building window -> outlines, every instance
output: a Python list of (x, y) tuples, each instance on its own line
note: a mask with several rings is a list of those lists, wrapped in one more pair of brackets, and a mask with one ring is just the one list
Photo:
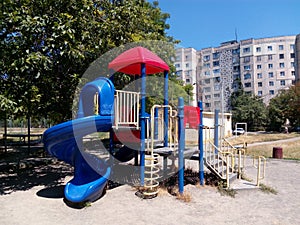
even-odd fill
[(182, 70), (177, 71), (175, 72), (177, 76), (181, 76), (182, 74)]
[(295, 53), (290, 53), (290, 58), (295, 58)]
[(280, 83), (281, 86), (285, 86), (285, 80), (281, 80)]
[(269, 46), (267, 47), (268, 51), (272, 51), (272, 46)]
[(291, 67), (294, 68), (295, 66), (295, 62), (291, 62)]
[(244, 80), (251, 79), (251, 74), (249, 73), (245, 74), (244, 75)]
[(189, 68), (189, 63), (187, 63), (185, 64), (186, 68)]
[(274, 90), (270, 90), (269, 93), (270, 95), (274, 95), (275, 91), (274, 93)]
[(220, 94), (214, 94), (214, 98), (220, 98)]
[(258, 82), (258, 87), (262, 87), (262, 82)]
[(263, 92), (262, 91), (258, 91), (258, 96), (262, 96)]
[(209, 61), (210, 59), (210, 55), (206, 55), (204, 56), (203, 57), (204, 62), (205, 61)]
[(280, 74), (281, 77), (284, 77), (285, 76), (285, 72), (283, 71), (281, 71)]
[(243, 48), (243, 53), (249, 53), (250, 51), (250, 47), (245, 47), (247, 48)]
[(259, 63), (261, 60), (261, 56), (257, 56), (256, 58)]
[(204, 66), (204, 68), (210, 68), (210, 63), (205, 63)]
[(181, 57), (178, 55), (176, 55), (176, 61), (179, 61)]
[(220, 84), (215, 84), (214, 86), (214, 90), (217, 91), (221, 90), (220, 89)]
[(249, 65), (245, 65), (244, 68), (244, 70), (250, 70), (251, 68), (251, 66)]
[(205, 95), (205, 98), (206, 100), (210, 100), (211, 99), (211, 95)]
[(284, 50), (284, 46), (283, 45), (279, 45), (279, 50)]
[(219, 61), (213, 61), (213, 65), (214, 67), (219, 66)]
[(190, 79), (186, 79), (186, 83), (190, 83)]
[(234, 49), (232, 50), (232, 54), (239, 54), (240, 53), (240, 49), (238, 48), (239, 49)]
[(215, 74), (219, 74), (220, 73), (220, 69), (214, 69), (213, 72)]
[(295, 76), (295, 71), (291, 71), (291, 75), (294, 76)]
[(295, 49), (295, 45), (293, 44), (290, 45), (290, 50), (294, 50)]
[(268, 60), (272, 60), (273, 59), (272, 55), (268, 55)]
[(262, 68), (261, 64), (258, 64), (257, 67), (257, 69), (261, 69)]
[(284, 66), (285, 68), (284, 63), (279, 63), (279, 67), (282, 68), (284, 68)]
[(204, 75), (209, 76), (210, 75), (210, 71), (206, 71), (205, 70)]
[(271, 69), (273, 68), (273, 64), (268, 64), (268, 68)]
[(261, 52), (261, 47), (256, 47), (256, 52)]
[(274, 81), (269, 81), (269, 86), (274, 86)]
[(220, 55), (220, 53), (216, 52), (217, 53), (213, 53), (213, 59), (218, 59)]
[(186, 62), (189, 58), (189, 56), (187, 54), (185, 57)]
[(233, 72), (239, 72), (240, 68), (239, 66), (233, 66)]
[(250, 62), (250, 56), (246, 56), (248, 57), (244, 57), (244, 63), (246, 63)]
[(284, 59), (284, 54), (279, 54), (279, 59)]
[(268, 74), (269, 78), (273, 78), (274, 77), (274, 73), (273, 72), (269, 72)]
[(204, 83), (205, 81), (205, 84), (210, 84), (210, 79), (205, 79)]
[(211, 103), (210, 105), (210, 103), (205, 103), (205, 107), (208, 108), (210, 108)]
[(211, 88), (210, 87), (206, 87), (203, 89), (205, 93), (211, 92)]
[(257, 73), (257, 79), (261, 79), (262, 77), (262, 73)]
[(245, 83), (245, 87), (247, 88), (251, 87), (251, 82), (247, 82), (249, 83)]
[(234, 80), (237, 80), (241, 78), (240, 75), (241, 74), (234, 74), (233, 77)]
[(175, 64), (176, 69), (177, 68), (180, 68), (180, 64)]

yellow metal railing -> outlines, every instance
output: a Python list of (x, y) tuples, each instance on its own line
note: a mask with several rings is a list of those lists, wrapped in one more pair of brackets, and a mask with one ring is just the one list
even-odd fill
[[(266, 162), (266, 158), (262, 156), (253, 156), (253, 165), (256, 169), (257, 168), (257, 180), (256, 184), (259, 188), (260, 182), (260, 181), (264, 179), (265, 177)], [(257, 159), (257, 166), (255, 164), (255, 159)]]
[[(155, 124), (154, 126), (155, 118), (155, 109), (159, 109), (168, 108), (168, 136), (169, 138), (168, 143), (168, 147), (174, 150), (175, 150), (178, 145), (178, 128), (177, 123), (178, 125), (177, 116), (177, 111), (172, 109), (173, 108), (169, 105), (153, 105), (151, 109), (151, 149), (155, 148), (154, 147), (154, 132)], [(158, 140), (163, 140), (164, 138), (164, 128), (165, 130), (164, 121), (164, 114), (159, 112), (158, 117)]]
[(245, 168), (246, 150), (244, 146), (242, 147), (236, 147), (232, 145), (229, 141), (224, 138), (222, 140), (222, 150), (225, 151), (223, 150), (231, 152), (234, 156), (236, 161), (237, 161), (237, 166), (236, 164), (238, 174), (238, 178), (241, 179), (242, 173), (242, 169)]
[(235, 171), (233, 170), (234, 166), (234, 155), (229, 151), (223, 151), (218, 148), (211, 140), (207, 140), (207, 142), (204, 147), (204, 152), (206, 164), (211, 167), (212, 170), (222, 179), (226, 179), (227, 188), (229, 188), (230, 184), (230, 183), (229, 179), (231, 174)]

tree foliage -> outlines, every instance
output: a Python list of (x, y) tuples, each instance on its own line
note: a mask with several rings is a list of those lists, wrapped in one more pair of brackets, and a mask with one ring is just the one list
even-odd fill
[(0, 46), (1, 50), (0, 69), (1, 94), (12, 100), (27, 114), (41, 116), (50, 116), (57, 122), (66, 120), (71, 118), (71, 109), (74, 93), (82, 75), (91, 62), (110, 49), (131, 42), (146, 40), (160, 40), (174, 42), (172, 38), (166, 35), (165, 31), (169, 26), (165, 23), (170, 14), (162, 13), (156, 2), (152, 4), (144, 0), (126, 0), (120, 1), (98, 0), (21, 0), (17, 1), (3, 0), (0, 4), (2, 11), (0, 18)]
[(262, 100), (260, 99), (256, 96), (252, 96), (247, 94), (243, 91), (242, 90), (237, 93), (234, 93), (231, 98), (232, 116), (233, 124), (237, 123), (238, 122), (242, 122), (247, 123), (248, 129), (253, 131), (266, 128), (267, 122), (267, 112), (266, 107)]
[(271, 130), (275, 130), (279, 131), (286, 121), (286, 119), (289, 119), (291, 126), (299, 126), (300, 124), (300, 85), (298, 84), (296, 85), (291, 87), (290, 89), (286, 90), (282, 90), (276, 97), (272, 98), (268, 107), (269, 115), (269, 129)]

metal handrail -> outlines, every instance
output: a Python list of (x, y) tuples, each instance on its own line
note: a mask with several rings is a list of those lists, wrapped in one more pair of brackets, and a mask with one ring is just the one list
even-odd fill
[[(227, 150), (231, 150), (236, 157), (238, 162), (237, 166), (238, 172), (238, 178), (241, 179), (242, 168), (245, 168), (246, 150), (244, 147), (240, 148), (237, 148), (230, 143), (227, 139), (223, 138), (222, 147), (228, 147), (227, 148)], [(224, 146), (224, 142), (227, 145), (225, 146)]]
[[(256, 184), (259, 188), (260, 182), (260, 181), (264, 179), (265, 177), (266, 162), (266, 158), (263, 156), (253, 156), (253, 164), (254, 168), (257, 168), (257, 182)], [(261, 163), (263, 166), (263, 173), (261, 176)], [(257, 167), (255, 164), (255, 158), (257, 158), (258, 162)], [(263, 165), (262, 163), (263, 160)]]
[[(177, 124), (177, 120), (176, 115), (177, 117), (177, 111), (172, 109), (173, 108), (169, 105), (153, 105), (151, 109), (151, 149), (155, 148), (154, 147), (154, 120), (155, 120), (154, 116), (154, 112), (156, 108), (161, 108), (159, 109), (165, 108), (169, 108), (169, 119), (168, 117), (169, 123), (168, 129), (169, 143), (169, 147), (175, 150), (176, 146), (178, 146), (178, 141), (177, 136), (178, 131)], [(164, 132), (163, 131), (164, 127), (163, 120), (164, 122), (163, 114), (161, 119), (160, 117), (158, 121), (161, 121), (160, 126), (158, 126), (160, 135), (159, 140), (163, 140), (163, 136)], [(174, 132), (172, 131), (174, 128)]]
[[(233, 173), (234, 161), (234, 156), (232, 152), (228, 151), (223, 151), (218, 148), (215, 145), (211, 140), (208, 140), (209, 148), (206, 144), (205, 147), (205, 154), (206, 162), (222, 179), (226, 179), (227, 187), (228, 189), (230, 185), (229, 182), (229, 175)], [(225, 165), (226, 166), (225, 175), (223, 169), (220, 173), (220, 169), (224, 168)], [(230, 173), (230, 166), (232, 170)], [(215, 152), (217, 149), (217, 155)]]

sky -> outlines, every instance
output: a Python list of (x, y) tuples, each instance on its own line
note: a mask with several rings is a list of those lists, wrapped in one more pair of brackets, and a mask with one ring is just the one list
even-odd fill
[(162, 12), (169, 13), (171, 17), (167, 21), (171, 28), (167, 30), (167, 34), (181, 41), (178, 47), (192, 47), (198, 50), (208, 47), (217, 47), (223, 42), (237, 39), (238, 41), (250, 38), (262, 38), (278, 36), (295, 35), (300, 34), (300, 0), (158, 0)]

